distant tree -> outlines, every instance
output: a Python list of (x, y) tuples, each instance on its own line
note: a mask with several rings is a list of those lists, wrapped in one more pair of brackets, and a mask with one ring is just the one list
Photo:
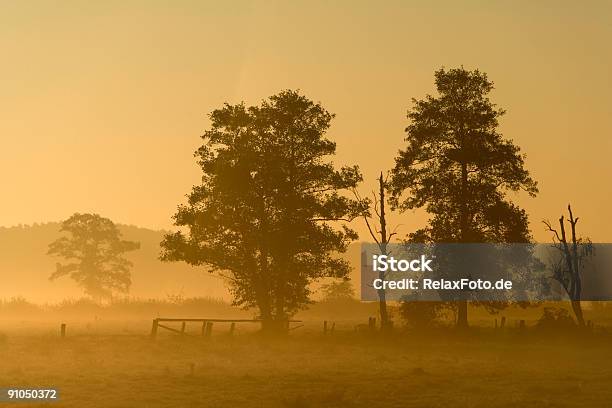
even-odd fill
[(132, 263), (123, 257), (124, 253), (138, 249), (140, 245), (136, 242), (121, 240), (121, 234), (113, 222), (96, 214), (82, 214), (76, 213), (62, 223), (60, 231), (69, 234), (59, 238), (49, 245), (48, 255), (64, 258), (66, 263), (56, 263), (56, 270), (49, 278), (53, 280), (67, 275), (83, 288), (86, 294), (97, 300), (108, 299), (116, 292), (127, 293), (131, 284), (130, 270)]
[(285, 330), (287, 318), (309, 302), (309, 282), (324, 277), (344, 278), (349, 273), (349, 264), (333, 254), (346, 251), (348, 244), (358, 236), (344, 224), (340, 230), (331, 223), (350, 221), (362, 211), (361, 203), (346, 197), (340, 191), (353, 189), (362, 180), (357, 166), (335, 169), (329, 158), (336, 150), (336, 144), (325, 137), (333, 116), (321, 106), (295, 91), (283, 91), (262, 102), (259, 106), (227, 105), (210, 113), (211, 127), (203, 136), (204, 145), (195, 153), (203, 172), (202, 183), (194, 187), (186, 205), (180, 206), (174, 218), (175, 225), (188, 229), (167, 235), (162, 243), (162, 260), (183, 261), (193, 265), (206, 265), (229, 280), (235, 304), (246, 308), (257, 307), (265, 330)]
[(322, 285), (321, 290), (320, 290), (323, 296), (323, 301), (335, 301), (340, 300), (353, 299), (355, 295), (355, 291), (353, 286), (350, 280), (346, 279), (343, 279), (335, 281)]
[[(466, 70), (462, 68), (447, 70), (441, 69), (434, 73), (438, 96), (428, 96), (421, 100), (413, 99), (414, 107), (407, 113), (411, 123), (407, 128), (406, 147), (397, 157), (390, 184), (392, 206), (405, 210), (424, 207), (431, 216), (428, 226), (412, 234), (409, 239), (416, 242), (451, 243), (524, 243), (530, 241), (527, 213), (507, 199), (507, 192), (523, 190), (533, 197), (538, 192), (537, 185), (524, 167), (524, 156), (518, 147), (498, 132), (498, 118), (505, 113), (489, 100), (488, 95), (494, 85), (483, 72)], [(465, 328), (468, 324), (466, 301), (458, 301), (457, 326)]]
[(571, 302), (572, 308), (579, 326), (584, 327), (585, 323), (581, 304), (582, 284), (582, 271), (586, 262), (593, 254), (593, 247), (589, 238), (581, 238), (577, 237), (576, 228), (579, 218), (574, 216), (570, 205), (568, 205), (570, 232), (570, 237), (568, 238), (565, 227), (565, 218), (562, 214), (558, 221), (559, 225), (559, 230), (553, 227), (549, 221), (543, 221), (549, 231), (553, 233), (553, 241), (560, 256), (555, 262), (553, 259), (553, 278), (559, 282), (569, 297)]

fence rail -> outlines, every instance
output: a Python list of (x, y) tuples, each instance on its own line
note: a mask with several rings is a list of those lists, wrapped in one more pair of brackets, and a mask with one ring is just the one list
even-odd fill
[[(159, 327), (160, 328), (183, 335), (194, 336), (194, 335), (185, 332), (187, 322), (198, 322), (202, 323), (201, 332), (201, 337), (211, 337), (212, 331), (213, 323), (231, 323), (229, 334), (233, 335), (236, 323), (261, 323), (263, 319), (226, 319), (204, 318), (158, 318), (153, 319), (151, 331), (151, 338), (156, 338)], [(182, 325), (180, 330), (161, 324), (161, 322), (181, 322)], [(286, 324), (293, 323), (301, 323), (301, 320), (288, 320)]]

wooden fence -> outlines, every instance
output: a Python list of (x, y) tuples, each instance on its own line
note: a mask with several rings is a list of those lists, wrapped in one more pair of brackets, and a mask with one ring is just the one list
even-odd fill
[[(194, 336), (193, 334), (186, 333), (186, 324), (189, 322), (194, 322), (201, 323), (201, 337), (210, 337), (212, 333), (213, 323), (230, 323), (229, 334), (233, 335), (237, 323), (261, 323), (262, 319), (230, 319), (188, 318), (158, 318), (153, 319), (151, 331), (151, 338), (156, 338), (159, 327), (160, 328), (183, 335)], [(161, 322), (181, 322), (182, 324), (180, 330), (161, 324)], [(288, 320), (287, 323), (300, 323), (300, 320)]]

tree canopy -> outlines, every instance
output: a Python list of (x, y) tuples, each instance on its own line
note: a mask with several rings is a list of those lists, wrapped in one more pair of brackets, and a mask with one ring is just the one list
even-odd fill
[(60, 231), (68, 234), (49, 244), (48, 255), (64, 258), (66, 263), (57, 263), (55, 272), (49, 278), (53, 280), (68, 275), (89, 295), (98, 300), (110, 298), (116, 292), (127, 293), (131, 284), (130, 268), (133, 264), (122, 255), (127, 252), (135, 250), (140, 247), (139, 243), (123, 240), (118, 229), (112, 221), (97, 214), (82, 214), (76, 213), (62, 223)]
[[(169, 261), (184, 261), (194, 265), (205, 265), (229, 280), (235, 304), (248, 308), (257, 307), (264, 322), (283, 321), (309, 301), (309, 283), (320, 277), (345, 277), (349, 271), (349, 263), (336, 257), (333, 253), (344, 252), (350, 241), (357, 238), (356, 233), (345, 225), (362, 211), (364, 206), (341, 192), (354, 188), (362, 177), (356, 165), (337, 170), (329, 159), (335, 152), (336, 144), (325, 136), (334, 115), (296, 91), (287, 90), (271, 97), (257, 106), (227, 105), (210, 113), (211, 128), (202, 135), (204, 143), (195, 154), (203, 173), (201, 184), (193, 187), (186, 205), (180, 205), (174, 219), (175, 224), (183, 229), (168, 235), (162, 243), (162, 259)], [(336, 229), (335, 222), (343, 225)]]
[[(493, 83), (479, 70), (469, 71), (462, 67), (448, 70), (440, 69), (435, 74), (435, 84), (438, 92), (437, 96), (428, 95), (422, 100), (413, 99), (413, 108), (407, 113), (410, 123), (406, 130), (407, 147), (398, 154), (390, 183), (392, 206), (404, 210), (424, 207), (431, 216), (427, 226), (410, 235), (410, 240), (420, 242), (449, 243), (525, 243), (531, 240), (526, 212), (510, 201), (508, 192), (523, 190), (533, 197), (538, 193), (537, 185), (524, 166), (524, 155), (512, 141), (503, 137), (498, 130), (498, 120), (505, 112), (490, 101), (488, 94), (493, 90)], [(459, 323), (463, 325), (462, 319), (467, 317), (459, 313)]]
[(440, 69), (435, 74), (435, 82), (439, 95), (435, 97), (430, 95), (421, 100), (413, 99), (414, 107), (407, 113), (411, 123), (407, 128), (406, 147), (397, 157), (390, 184), (393, 204), (403, 210), (424, 207), (432, 217), (428, 226), (414, 234), (414, 238), (438, 242), (528, 242), (530, 238), (526, 213), (507, 199), (507, 192), (523, 190), (534, 197), (538, 191), (537, 185), (524, 166), (524, 155), (512, 141), (503, 137), (498, 131), (498, 118), (504, 114), (487, 96), (494, 86), (484, 73), (459, 68), (450, 70)]

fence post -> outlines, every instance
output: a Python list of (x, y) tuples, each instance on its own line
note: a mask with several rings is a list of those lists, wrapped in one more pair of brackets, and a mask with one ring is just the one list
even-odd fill
[(210, 337), (212, 332), (213, 323), (211, 322), (207, 322), (205, 330), (205, 335), (206, 337)]
[(186, 322), (184, 321), (183, 320), (181, 330), (181, 334), (183, 334), (184, 335), (186, 327)]
[(201, 332), (201, 336), (204, 337), (206, 332), (207, 321), (205, 319), (202, 323)]
[(506, 317), (504, 316), (501, 317), (501, 322), (500, 327), (502, 330), (505, 326), (506, 320)]
[(330, 333), (333, 334), (335, 330), (335, 322), (333, 322), (331, 328)]
[(158, 319), (153, 319), (151, 333), (151, 338), (155, 339), (157, 334), (158, 326)]
[(236, 322), (232, 322), (230, 326), (230, 330), (229, 332), (230, 336), (233, 336), (235, 329)]
[(64, 338), (66, 334), (66, 325), (65, 323), (61, 323), (60, 330), (61, 339), (62, 338)]
[(325, 320), (323, 323), (323, 334), (326, 335), (328, 330), (328, 322)]

